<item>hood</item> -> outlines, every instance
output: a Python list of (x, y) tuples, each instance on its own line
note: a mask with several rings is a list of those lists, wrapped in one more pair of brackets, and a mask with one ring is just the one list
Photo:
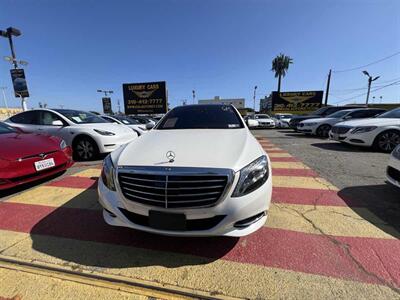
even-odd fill
[(303, 123), (312, 123), (316, 122), (319, 123), (324, 122), (328, 122), (332, 120), (337, 120), (334, 118), (311, 118), (313, 119), (308, 119), (303, 121)]
[(291, 118), (291, 122), (292, 120), (295, 121), (299, 121), (315, 118), (321, 118), (321, 116), (319, 115), (304, 115), (302, 116), (295, 116)]
[(264, 121), (262, 122), (269, 121), (273, 121), (273, 119), (271, 118), (259, 118), (254, 120), (259, 121)]
[(118, 134), (123, 134), (130, 133), (133, 131), (127, 126), (122, 124), (106, 123), (90, 123), (86, 124), (77, 124), (75, 125), (79, 128), (85, 127), (89, 129), (96, 129), (113, 132), (113, 133)]
[[(117, 162), (117, 165), (134, 166), (194, 167), (227, 168), (237, 171), (259, 157), (264, 153), (260, 145), (250, 132), (245, 128), (241, 129), (204, 129), (182, 130), (152, 130), (129, 144), (122, 150)], [(167, 151), (173, 151), (175, 155), (175, 162), (169, 162), (166, 156)]]
[(367, 118), (365, 119), (351, 120), (349, 121), (341, 122), (340, 125), (351, 126), (388, 126), (395, 125), (400, 126), (400, 119), (398, 118)]
[(11, 133), (9, 134), (0, 134), (0, 143), (5, 146), (1, 147), (0, 158), (12, 161), (16, 160), (23, 157), (49, 152), (57, 150), (60, 150), (60, 146), (61, 139), (57, 137), (38, 134), (16, 133)]

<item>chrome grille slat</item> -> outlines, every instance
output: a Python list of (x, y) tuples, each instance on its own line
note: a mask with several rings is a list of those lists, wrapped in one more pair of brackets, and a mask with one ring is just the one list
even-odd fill
[(118, 171), (118, 181), (120, 190), (127, 200), (150, 206), (169, 208), (191, 208), (213, 206), (223, 197), (233, 180), (233, 170), (223, 169), (195, 168), (197, 169), (178, 167), (173, 168), (157, 167), (120, 167)]

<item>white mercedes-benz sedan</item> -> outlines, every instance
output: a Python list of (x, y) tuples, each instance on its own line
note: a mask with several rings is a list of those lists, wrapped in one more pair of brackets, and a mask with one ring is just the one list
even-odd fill
[(243, 236), (254, 232), (265, 224), (271, 199), (272, 183), (270, 161), (268, 156), (246, 126), (243, 120), (235, 108), (229, 105), (189, 105), (175, 108), (168, 112), (150, 132), (127, 145), (120, 148), (113, 152), (104, 160), (101, 178), (98, 185), (99, 201), (104, 208), (103, 215), (106, 222), (111, 225), (120, 226), (166, 235), (187, 236)]

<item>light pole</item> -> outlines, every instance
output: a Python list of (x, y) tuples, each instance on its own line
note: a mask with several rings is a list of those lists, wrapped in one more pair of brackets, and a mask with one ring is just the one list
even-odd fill
[(113, 94), (113, 91), (111, 90), (102, 90), (98, 89), (97, 92), (102, 93), (106, 94), (105, 95), (105, 98), (106, 96), (107, 98), (108, 94)]
[(257, 86), (254, 87), (253, 102), (253, 114), (255, 117), (256, 108), (255, 110), (256, 104), (256, 94)]
[(3, 94), (3, 98), (7, 112), (7, 116), (9, 115), (8, 108), (7, 100), (6, 96), (5, 91), (7, 88), (8, 87), (0, 87), (0, 90), (1, 88)]
[(10, 27), (5, 30), (0, 30), (0, 36), (7, 38), (8, 38), (9, 43), (11, 51), (12, 58), (15, 70), (16, 69), (18, 68), (18, 64), (16, 58), (12, 37), (13, 36), (17, 37), (21, 35), (20, 29), (19, 31), (18, 29), (11, 27)]
[(368, 90), (366, 100), (366, 105), (368, 105), (369, 98), (371, 85), (373, 81), (374, 81), (381, 77), (379, 76), (377, 76), (373, 78), (367, 71), (362, 71), (362, 73), (366, 75), (368, 78)]

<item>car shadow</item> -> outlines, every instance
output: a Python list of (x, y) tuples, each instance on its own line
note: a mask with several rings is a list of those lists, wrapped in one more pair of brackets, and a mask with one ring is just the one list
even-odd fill
[(332, 142), (328, 143), (315, 143), (311, 144), (311, 146), (319, 148), (323, 150), (327, 150), (343, 152), (376, 152), (371, 149), (372, 148), (359, 147), (338, 142)]
[[(81, 193), (40, 220), (30, 232), (34, 250), (68, 262), (91, 267), (118, 268), (153, 266), (160, 266), (171, 268), (182, 266), (208, 264), (226, 255), (238, 242), (239, 238), (219, 237), (189, 238), (170, 237), (151, 234), (123, 227), (113, 227), (104, 222), (101, 208), (97, 201), (97, 193), (95, 188), (90, 188)], [(48, 237), (58, 237), (52, 239)]]
[[(383, 184), (381, 185), (357, 186), (344, 188), (337, 193), (349, 206), (355, 212), (364, 219), (370, 222), (392, 236), (398, 239), (400, 238), (400, 189), (390, 184)], [(361, 201), (363, 202), (363, 207), (352, 207), (352, 203), (356, 203)]]
[(2, 198), (8, 197), (19, 193), (30, 189), (38, 186), (42, 184), (46, 183), (63, 175), (66, 171), (67, 170), (65, 170), (58, 173), (51, 175), (47, 177), (36, 180), (32, 182), (22, 184), (12, 188), (4, 190), (0, 190), (0, 200), (1, 202)]

